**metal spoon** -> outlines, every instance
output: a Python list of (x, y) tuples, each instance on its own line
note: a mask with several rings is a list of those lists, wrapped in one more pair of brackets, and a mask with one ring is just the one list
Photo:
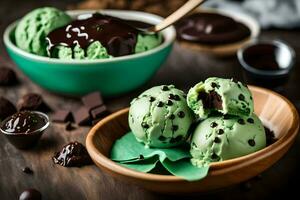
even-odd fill
[(191, 11), (197, 7), (202, 3), (205, 1), (203, 0), (190, 0), (187, 2), (177, 10), (162, 21), (158, 24), (147, 28), (140, 28), (135, 26), (136, 29), (146, 34), (153, 34), (163, 30), (164, 29), (175, 23), (177, 21), (183, 17)]

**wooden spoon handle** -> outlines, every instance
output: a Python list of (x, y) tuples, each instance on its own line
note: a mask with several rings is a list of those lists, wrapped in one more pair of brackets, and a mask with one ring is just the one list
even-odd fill
[(154, 27), (154, 32), (158, 32), (166, 28), (174, 23), (181, 18), (194, 9), (201, 4), (204, 0), (190, 0), (187, 2), (181, 7), (169, 16), (166, 18), (160, 23), (155, 26)]

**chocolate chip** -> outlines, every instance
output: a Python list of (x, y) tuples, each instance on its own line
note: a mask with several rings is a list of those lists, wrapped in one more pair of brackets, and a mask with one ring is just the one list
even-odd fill
[(175, 101), (179, 101), (180, 99), (179, 95), (174, 95), (174, 99)]
[(249, 139), (248, 142), (249, 145), (251, 146), (255, 146), (255, 140), (253, 139)]
[(245, 121), (244, 120), (240, 118), (239, 120), (238, 118), (238, 123), (242, 125), (246, 124), (245, 123)]
[(168, 100), (166, 104), (169, 106), (173, 105), (173, 102), (170, 100)]
[(250, 99), (253, 100), (253, 98), (254, 97), (250, 96)]
[(146, 122), (142, 122), (141, 126), (146, 129), (150, 128), (149, 127), (149, 126)]
[(215, 143), (220, 143), (221, 141), (222, 140), (218, 137), (215, 137), (214, 142)]
[(155, 100), (155, 98), (151, 96), (149, 99), (150, 102), (154, 102)]
[(33, 174), (33, 171), (28, 167), (24, 167), (22, 170), (24, 173), (29, 174)]
[(90, 93), (86, 95), (81, 98), (82, 102), (86, 108), (88, 108), (90, 110), (92, 109), (100, 106), (103, 105), (103, 100), (102, 96), (100, 92), (94, 92)]
[(173, 94), (169, 94), (169, 97), (167, 98), (174, 100), (174, 95)]
[(212, 89), (213, 88), (219, 87), (217, 86), (219, 85), (214, 82), (212, 82), (211, 85)]
[(212, 122), (210, 125), (211, 128), (214, 128), (218, 126), (219, 125), (215, 122)]
[(175, 118), (175, 115), (173, 114), (171, 114), (169, 118), (172, 120), (176, 119)]
[(18, 82), (15, 72), (11, 69), (7, 67), (0, 67), (0, 86), (7, 86), (14, 85)]
[(1, 121), (17, 112), (17, 110), (15, 106), (8, 100), (6, 98), (0, 97), (0, 121)]
[(57, 112), (56, 110), (52, 117), (52, 121), (54, 122), (63, 123), (70, 121), (73, 121), (73, 117), (71, 111), (67, 110), (58, 110)]
[(44, 101), (41, 95), (40, 94), (32, 93), (27, 93), (29, 94), (24, 95), (19, 101), (17, 105), (19, 111), (29, 110), (31, 111), (35, 111), (37, 110), (43, 112), (47, 112), (51, 110), (51, 109)]
[(30, 188), (32, 189), (27, 189), (22, 192), (19, 197), (19, 200), (40, 200), (42, 199), (42, 195), (41, 194), (38, 190), (34, 189)]
[(172, 131), (177, 131), (179, 127), (177, 126), (179, 125), (173, 125), (172, 127)]
[(245, 100), (245, 96), (242, 94), (241, 93), (238, 97), (239, 100), (244, 101)]
[(161, 135), (158, 139), (161, 141), (165, 141), (167, 138)]
[(185, 113), (183, 111), (179, 111), (177, 115), (178, 115), (179, 118), (184, 118), (185, 117)]
[(221, 135), (225, 132), (224, 131), (223, 129), (219, 129), (217, 133), (220, 135)]
[(169, 90), (168, 86), (164, 85), (162, 88), (163, 91), (168, 91)]
[(157, 107), (163, 107), (164, 103), (160, 101), (157, 103)]
[(219, 158), (219, 156), (215, 153), (214, 153), (211, 155), (211, 159), (215, 160)]
[(76, 129), (72, 124), (70, 121), (66, 123), (65, 130), (67, 131), (71, 131), (75, 129)]
[(253, 124), (254, 123), (254, 119), (250, 118), (249, 119), (248, 117), (247, 122)]

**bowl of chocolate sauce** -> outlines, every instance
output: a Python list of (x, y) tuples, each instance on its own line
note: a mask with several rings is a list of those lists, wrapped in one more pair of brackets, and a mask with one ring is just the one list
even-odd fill
[(12, 115), (7, 118), (1, 123), (0, 130), (7, 138), (11, 144), (20, 149), (27, 149), (33, 147), (38, 141), (42, 135), (44, 131), (49, 125), (49, 119), (47, 115), (41, 112), (35, 111), (21, 111)]
[(295, 61), (295, 52), (291, 46), (286, 43), (282, 41), (277, 40), (269, 41), (258, 41), (258, 40), (250, 43), (238, 50), (237, 56), (240, 63), (244, 70), (244, 74), (246, 79), (248, 83), (272, 88), (278, 87), (284, 85), (288, 80), (290, 74), (293, 68)]

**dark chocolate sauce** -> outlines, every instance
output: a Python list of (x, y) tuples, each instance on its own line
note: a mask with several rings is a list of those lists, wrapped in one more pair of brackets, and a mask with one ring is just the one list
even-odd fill
[(252, 67), (262, 70), (269, 70), (267, 71), (274, 70), (279, 70), (283, 68), (284, 67), (281, 67), (278, 61), (279, 55), (279, 49), (276, 45), (270, 44), (258, 44), (247, 48), (244, 52), (244, 59), (246, 63)]
[(202, 100), (203, 105), (205, 109), (212, 109), (221, 110), (222, 108), (222, 99), (220, 95), (216, 92), (215, 91), (211, 91), (208, 93), (204, 92), (200, 92), (198, 96), (198, 100)]
[(240, 41), (249, 37), (251, 33), (249, 28), (245, 25), (236, 21), (229, 17), (220, 14), (214, 13), (195, 13), (185, 18), (179, 22), (176, 26), (177, 31), (179, 39), (192, 42), (195, 42), (212, 45), (229, 43), (236, 42)]
[[(78, 19), (63, 27), (57, 29), (53, 31), (47, 36), (48, 46), (48, 54), (51, 55), (53, 48), (60, 45), (62, 46), (73, 47), (79, 45), (82, 49), (86, 50), (89, 45), (95, 41), (99, 41), (107, 50), (109, 54), (116, 57), (119, 56), (128, 55), (134, 53), (137, 40), (138, 30), (134, 28), (125, 21), (115, 17), (99, 14), (101, 13), (94, 13), (92, 16), (86, 19)], [(137, 23), (141, 24), (142, 22)]]
[(53, 162), (56, 164), (58, 164), (65, 167), (80, 167), (86, 165), (88, 165), (92, 163), (92, 161), (85, 147), (80, 143), (75, 141), (76, 142), (72, 142), (64, 146), (60, 152), (55, 153), (54, 157), (53, 158)]
[(7, 133), (12, 134), (20, 134), (20, 133), (24, 134), (28, 134), (37, 130), (41, 128), (46, 125), (47, 121), (46, 119), (37, 113), (29, 111), (22, 111), (16, 113), (7, 119), (5, 123), (2, 125), (1, 129)]

